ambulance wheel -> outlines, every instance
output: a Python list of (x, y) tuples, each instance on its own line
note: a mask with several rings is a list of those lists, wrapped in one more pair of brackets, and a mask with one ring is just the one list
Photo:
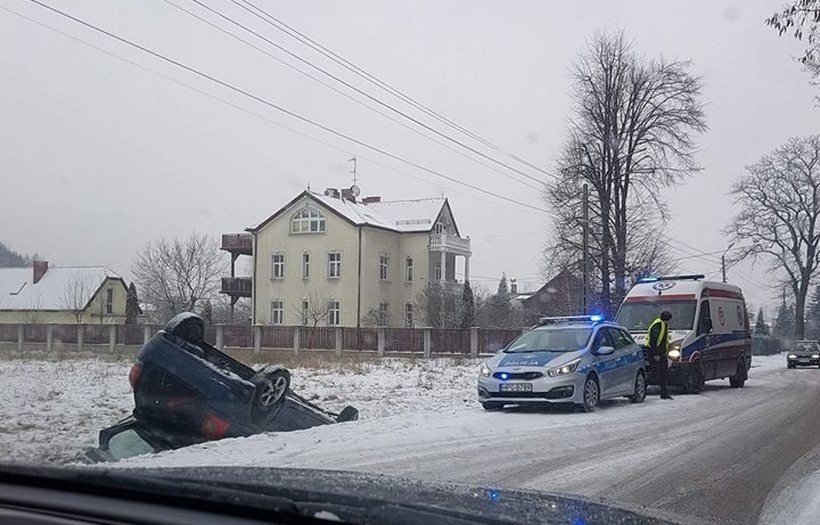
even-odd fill
[(698, 362), (697, 364), (689, 369), (684, 378), (683, 387), (685, 394), (698, 394), (702, 392), (705, 385), (704, 376), (701, 364)]
[(504, 406), (503, 403), (495, 402), (488, 402), (484, 403), (480, 403), (482, 404), (482, 408), (487, 411), (497, 411), (502, 410)]
[(581, 405), (584, 412), (593, 412), (598, 406), (600, 399), (600, 389), (596, 376), (590, 375), (585, 380), (583, 392), (583, 401)]
[(635, 380), (634, 393), (633, 395), (629, 397), (630, 402), (635, 403), (641, 403), (645, 400), (646, 394), (646, 380), (644, 372), (642, 370), (638, 372)]
[(741, 359), (738, 363), (737, 369), (735, 374), (729, 378), (730, 382), (730, 386), (733, 388), (742, 388), (744, 385), (747, 378), (747, 373), (744, 359)]

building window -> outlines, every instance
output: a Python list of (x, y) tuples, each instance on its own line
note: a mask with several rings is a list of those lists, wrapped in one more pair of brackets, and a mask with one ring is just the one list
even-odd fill
[(340, 305), (339, 301), (331, 300), (328, 304), (328, 326), (338, 326), (341, 324), (340, 319)]
[(413, 260), (411, 257), (407, 257), (405, 261), (405, 282), (413, 282)]
[(333, 279), (337, 279), (341, 277), (341, 254), (337, 252), (333, 252), (328, 254), (328, 278)]
[(113, 315), (114, 290), (109, 287), (106, 291), (106, 296), (105, 311), (107, 315)]
[(323, 214), (314, 208), (307, 207), (303, 209), (295, 214), (291, 221), (291, 233), (320, 233), (325, 232), (325, 218)]
[(442, 279), (442, 269), (440, 264), (435, 266), (434, 271), (434, 279), (437, 281)]
[(387, 281), (389, 276), (388, 274), (389, 260), (389, 256), (381, 255), (379, 258), (379, 279), (383, 281)]
[(274, 325), (280, 325), (284, 324), (284, 306), (282, 300), (275, 300), (271, 302), (271, 308), (270, 323)]
[(414, 320), (413, 315), (413, 303), (405, 303), (405, 326), (409, 328), (413, 327)]
[(301, 315), (302, 325), (307, 327), (309, 318), (309, 304), (308, 300), (304, 299), (303, 298), (301, 308)]
[(378, 326), (385, 326), (388, 324), (389, 312), (389, 304), (385, 302), (379, 303), (378, 317), (377, 322), (378, 320)]
[(272, 257), (272, 279), (283, 279), (285, 271), (285, 261), (284, 254), (273, 254)]
[(446, 227), (443, 223), (439, 222), (437, 222), (434, 227), (434, 230), (436, 234), (441, 234), (446, 233)]
[(310, 276), (310, 253), (303, 253), (302, 262), (302, 271), (304, 280), (308, 280)]

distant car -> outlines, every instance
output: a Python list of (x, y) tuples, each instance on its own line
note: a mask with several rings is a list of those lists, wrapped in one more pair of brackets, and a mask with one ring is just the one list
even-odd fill
[(185, 313), (177, 316), (142, 347), (129, 374), (129, 380), (133, 389), (135, 404), (134, 415), (100, 432), (100, 447), (87, 455), (93, 460), (126, 458), (134, 449), (140, 453), (169, 449), (220, 438), (246, 436), (267, 431), (288, 431), (358, 419), (358, 410), (349, 406), (338, 414), (321, 409), (290, 390), (290, 372), (283, 368), (270, 365), (256, 371), (215, 348), (204, 341), (204, 323), (197, 315)]
[(816, 341), (796, 341), (787, 355), (787, 368), (792, 369), (801, 366), (816, 366), (820, 367), (820, 344)]
[(537, 326), (518, 337), (481, 366), (478, 381), (478, 397), (485, 410), (498, 410), (509, 404), (551, 403), (575, 404), (587, 411), (594, 411), (602, 399), (626, 396), (634, 403), (641, 403), (646, 397), (646, 375), (644, 353), (622, 326), (604, 320), (599, 316), (580, 316), (576, 317), (543, 318)]

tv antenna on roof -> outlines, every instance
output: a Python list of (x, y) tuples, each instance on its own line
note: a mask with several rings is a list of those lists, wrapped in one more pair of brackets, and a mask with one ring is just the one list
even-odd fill
[(352, 168), (350, 172), (353, 176), (353, 185), (355, 186), (357, 183), (357, 159), (354, 155), (352, 158), (348, 160), (348, 162), (352, 162)]

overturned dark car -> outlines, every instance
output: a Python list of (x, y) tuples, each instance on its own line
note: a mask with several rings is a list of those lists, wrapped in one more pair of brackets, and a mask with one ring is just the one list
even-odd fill
[(134, 393), (135, 408), (131, 416), (100, 432), (99, 447), (86, 452), (86, 458), (92, 462), (113, 461), (140, 454), (172, 449), (217, 439), (246, 436), (262, 432), (298, 430), (326, 424), (356, 420), (359, 412), (350, 405), (337, 414), (320, 408), (290, 390), (290, 372), (284, 368), (268, 365), (257, 371), (232, 358), (204, 341), (204, 322), (191, 312), (178, 315), (142, 347), (128, 377)]

